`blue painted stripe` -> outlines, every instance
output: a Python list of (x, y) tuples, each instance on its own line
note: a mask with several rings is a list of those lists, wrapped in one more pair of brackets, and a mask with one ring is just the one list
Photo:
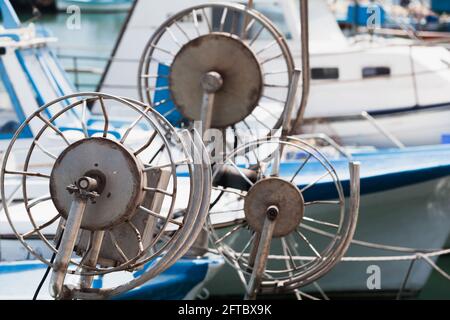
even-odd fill
[(42, 269), (46, 269), (47, 267), (48, 266), (42, 263), (7, 263), (5, 264), (0, 264), (0, 275), (8, 274), (25, 272), (30, 271)]
[[(386, 192), (394, 189), (411, 186), (416, 184), (428, 182), (433, 180), (450, 176), (450, 165), (442, 166), (408, 171), (402, 171), (374, 176), (362, 177), (360, 181), (361, 185), (361, 195), (367, 195), (379, 192)], [(329, 200), (337, 198), (337, 190), (332, 182), (319, 183), (312, 188), (304, 192), (303, 195), (306, 201)], [(350, 186), (349, 178), (341, 180), (346, 198), (349, 196)], [(306, 186), (306, 184), (299, 184), (300, 189)]]
[(132, 300), (136, 299), (145, 300), (179, 300), (184, 298), (193, 288), (204, 280), (207, 274), (208, 269), (210, 265), (220, 263), (218, 260), (205, 258), (203, 259), (182, 259), (178, 261), (171, 267), (157, 277), (139, 287), (119, 296), (115, 297), (115, 300)]
[(4, 0), (0, 1), (0, 8), (2, 15), (3, 21), (3, 25), (5, 29), (16, 29), (21, 27), (21, 23), (16, 13), (9, 0)]
[[(13, 107), (18, 119), (19, 123), (23, 123), (26, 119), (25, 115), (22, 108), (16, 92), (12, 83), (9, 77), (3, 61), (4, 60), (0, 59), (0, 77), (11, 101)], [(22, 132), (19, 138), (29, 138), (33, 137), (32, 133), (28, 125), (27, 125)]]

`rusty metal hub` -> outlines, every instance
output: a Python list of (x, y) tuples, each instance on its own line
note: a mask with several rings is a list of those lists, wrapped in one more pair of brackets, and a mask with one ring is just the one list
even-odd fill
[(273, 177), (261, 180), (254, 185), (249, 191), (245, 199), (244, 208), (246, 218), (249, 225), (255, 232), (262, 232), (263, 228), (264, 222), (271, 208), (276, 208), (278, 211), (276, 215), (276, 224), (273, 233), (273, 237), (283, 237), (293, 232), (298, 227), (302, 220), (304, 213), (304, 199), (299, 189), (293, 184), (287, 181)]
[(192, 121), (201, 120), (201, 107), (205, 91), (202, 85), (202, 81), (208, 73), (214, 72), (220, 75), (222, 83), (214, 98), (214, 110), (211, 124), (212, 128), (225, 128), (241, 121), (251, 114), (258, 104), (263, 91), (263, 77), (260, 65), (255, 55), (249, 47), (236, 36), (225, 33), (212, 33), (197, 38), (184, 45), (177, 54), (171, 66), (170, 81), (170, 89), (173, 101), (183, 116)]
[(97, 186), (95, 191), (99, 194), (93, 201), (89, 202), (83, 217), (81, 228), (94, 231), (109, 229), (131, 218), (142, 201), (144, 196), (145, 177), (142, 163), (130, 152), (120, 144), (105, 138), (88, 138), (74, 143), (61, 153), (56, 161), (51, 174), (50, 183), (50, 191), (54, 205), (63, 218), (67, 219), (73, 199), (72, 195), (66, 190), (69, 185), (77, 185), (81, 179), (92, 179), (96, 181)]

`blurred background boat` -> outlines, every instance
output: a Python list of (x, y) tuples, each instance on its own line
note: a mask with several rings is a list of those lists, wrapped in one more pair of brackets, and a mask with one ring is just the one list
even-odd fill
[(57, 0), (56, 5), (59, 11), (65, 11), (72, 6), (78, 6), (82, 11), (87, 12), (103, 12), (128, 11), (132, 7), (134, 0)]
[(132, 7), (134, 0), (13, 0), (12, 3), (16, 8), (21, 9), (29, 10), (31, 5), (38, 9), (48, 11), (57, 11), (55, 10), (65, 11), (72, 6), (76, 6), (85, 12), (113, 12), (128, 11)]

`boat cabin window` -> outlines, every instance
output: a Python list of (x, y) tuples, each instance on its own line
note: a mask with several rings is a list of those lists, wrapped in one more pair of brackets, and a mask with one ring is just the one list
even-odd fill
[[(282, 8), (273, 3), (255, 3), (254, 8), (265, 16), (269, 18), (277, 27), (279, 31), (283, 33), (286, 39), (292, 39), (292, 35), (286, 22)], [(235, 14), (233, 15), (228, 15), (223, 28), (224, 32), (230, 32), (235, 34), (242, 29), (244, 22), (244, 16), (241, 14), (237, 15)], [(218, 30), (220, 26), (223, 12), (222, 8), (212, 8), (212, 23), (213, 29)], [(259, 26), (253, 26), (248, 33), (248, 38), (252, 39), (251, 38), (257, 34), (259, 30)], [(270, 35), (262, 33), (257, 38), (263, 40), (265, 39), (269, 39)]]
[(0, 139), (10, 138), (16, 132), (20, 125), (9, 94), (2, 79), (0, 77)]
[(312, 68), (311, 71), (311, 78), (314, 80), (334, 80), (339, 79), (339, 69), (337, 68)]
[(363, 67), (362, 74), (363, 78), (372, 78), (377, 77), (390, 76), (391, 72), (391, 69), (388, 67), (365, 67), (364, 69)]

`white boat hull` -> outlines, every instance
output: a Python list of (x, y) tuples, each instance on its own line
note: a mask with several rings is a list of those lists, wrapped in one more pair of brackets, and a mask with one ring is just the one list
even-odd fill
[[(407, 146), (436, 145), (443, 143), (443, 136), (450, 136), (450, 104), (431, 108), (415, 108), (406, 112), (402, 112), (374, 115), (377, 124), (387, 131), (403, 144)], [(395, 147), (393, 141), (386, 137), (383, 133), (367, 120), (361, 117), (341, 117), (318, 120), (311, 120), (307, 119), (301, 130), (302, 133), (310, 133), (317, 132), (324, 133), (332, 137), (342, 145), (365, 146), (372, 146), (380, 148)]]

